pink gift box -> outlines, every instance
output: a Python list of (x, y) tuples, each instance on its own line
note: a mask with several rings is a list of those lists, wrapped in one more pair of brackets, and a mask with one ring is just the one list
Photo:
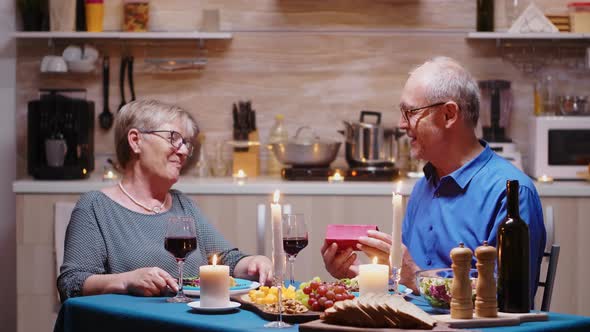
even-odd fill
[(330, 224), (327, 228), (325, 241), (329, 246), (333, 243), (337, 243), (339, 250), (344, 250), (348, 248), (358, 251), (356, 245), (360, 236), (367, 236), (367, 230), (378, 230), (378, 225), (359, 225), (337, 224)]

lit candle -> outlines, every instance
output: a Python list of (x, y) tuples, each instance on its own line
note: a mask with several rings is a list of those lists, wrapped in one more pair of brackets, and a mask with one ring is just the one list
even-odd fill
[(339, 169), (338, 171), (337, 169), (333, 175), (328, 177), (329, 184), (330, 183), (335, 183), (342, 182), (344, 181), (344, 177), (341, 175)]
[(379, 294), (388, 293), (389, 275), (389, 265), (377, 264), (377, 257), (373, 257), (373, 264), (365, 264), (359, 265), (359, 273), (358, 277), (359, 291), (359, 295), (362, 296), (371, 293)]
[(234, 182), (238, 184), (239, 185), (243, 185), (247, 179), (247, 174), (241, 169), (239, 169), (237, 173), (233, 174), (233, 176)]
[(273, 197), (273, 202), (271, 205), (271, 216), (272, 238), (272, 253), (273, 265), (275, 277), (282, 278), (284, 271), (285, 260), (283, 248), (282, 237), (282, 214), (281, 205), (279, 204), (280, 194), (280, 190), (275, 190)]
[(403, 217), (402, 216), (402, 195), (399, 193), (401, 189), (401, 182), (398, 182), (396, 189), (392, 194), (392, 207), (393, 211), (392, 226), (392, 231), (391, 235), (392, 239), (392, 244), (390, 250), (390, 263), (393, 268), (401, 268), (402, 260), (402, 233), (401, 235)]
[(217, 265), (217, 257), (215, 254), (212, 260), (213, 265), (200, 266), (199, 270), (200, 284), (200, 307), (226, 307), (230, 304), (229, 297), (230, 282), (229, 273), (229, 266), (225, 265)]
[(538, 182), (551, 183), (555, 180), (551, 177), (544, 174), (538, 178)]

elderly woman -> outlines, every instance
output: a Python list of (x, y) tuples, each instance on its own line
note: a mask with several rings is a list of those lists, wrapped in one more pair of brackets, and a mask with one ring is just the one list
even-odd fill
[(117, 185), (82, 195), (73, 212), (66, 234), (64, 260), (57, 282), (62, 301), (77, 296), (110, 293), (126, 293), (147, 296), (164, 295), (168, 289), (178, 291), (178, 284), (173, 275), (179, 274), (175, 258), (163, 248), (167, 220), (173, 216), (188, 216), (194, 218), (197, 235), (198, 248), (186, 257), (185, 270), (190, 274), (196, 274), (199, 266), (207, 264), (208, 256), (216, 254), (221, 258), (221, 263), (230, 267), (230, 274), (238, 278), (258, 279), (262, 285), (272, 278), (271, 261), (263, 256), (248, 256), (231, 246), (205, 219), (193, 201), (179, 191), (171, 190), (172, 185), (178, 181), (181, 169), (193, 151), (192, 140), (199, 130), (191, 115), (180, 108), (155, 101), (135, 101), (124, 106), (118, 115), (115, 125), (115, 139), (117, 159), (124, 171), (122, 180)]

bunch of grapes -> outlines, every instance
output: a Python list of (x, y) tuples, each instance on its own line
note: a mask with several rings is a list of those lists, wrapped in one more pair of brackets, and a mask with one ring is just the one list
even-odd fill
[(339, 282), (321, 282), (319, 278), (315, 278), (308, 283), (301, 283), (299, 292), (301, 292), (299, 300), (310, 309), (314, 311), (322, 311), (333, 306), (335, 302), (342, 301), (348, 299), (353, 299), (355, 296), (347, 291), (345, 285)]

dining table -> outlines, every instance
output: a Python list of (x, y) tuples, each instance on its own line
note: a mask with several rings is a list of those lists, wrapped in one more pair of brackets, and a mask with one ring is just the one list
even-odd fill
[[(197, 312), (185, 303), (166, 303), (166, 297), (145, 297), (116, 294), (97, 295), (71, 298), (62, 303), (53, 332), (93, 331), (102, 332), (131, 331), (156, 332), (201, 331), (221, 331), (225, 332), (262, 331), (274, 330), (263, 327), (268, 321), (260, 317), (256, 313), (240, 308), (225, 312)], [(590, 317), (559, 313), (549, 312), (547, 321), (522, 323), (516, 326), (477, 328), (478, 331), (516, 332), (535, 331), (590, 331)], [(429, 313), (430, 307), (417, 297), (408, 299)], [(281, 331), (299, 331), (299, 326), (295, 323), (292, 327), (281, 329)]]

